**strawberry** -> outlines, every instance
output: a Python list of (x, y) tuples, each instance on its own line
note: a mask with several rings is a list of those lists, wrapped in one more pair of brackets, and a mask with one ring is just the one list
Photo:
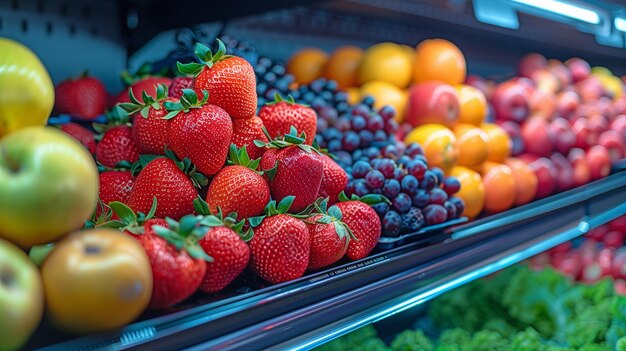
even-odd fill
[(342, 220), (342, 211), (336, 206), (332, 206), (327, 209), (328, 199), (324, 199), (316, 202), (316, 210), (320, 213), (314, 214), (305, 221), (309, 230), (310, 236), (310, 251), (308, 269), (313, 270), (328, 266), (340, 260), (344, 255), (353, 236), (350, 229)]
[(257, 116), (253, 116), (252, 118), (246, 119), (233, 119), (233, 134), (230, 142), (240, 148), (246, 146), (249, 155), (251, 159), (256, 159), (261, 157), (266, 150), (266, 148), (256, 146), (253, 140), (259, 140), (265, 142), (269, 141), (267, 137), (263, 132), (263, 121)]
[(182, 96), (182, 89), (188, 89), (192, 88), (194, 79), (191, 77), (175, 77), (172, 81), (169, 91), (169, 97), (176, 99), (180, 99)]
[(292, 280), (301, 277), (306, 270), (309, 261), (310, 243), (310, 236), (308, 228), (303, 221), (286, 214), (295, 197), (289, 196), (282, 200), (277, 208), (275, 200), (269, 203), (266, 209), (267, 216), (250, 218), (250, 222), (254, 229), (254, 235), (250, 243), (251, 256), (250, 265), (253, 272), (266, 281), (275, 284)]
[[(213, 262), (207, 265), (207, 270), (199, 290), (208, 293), (213, 293), (222, 290), (241, 274), (248, 264), (250, 256), (250, 249), (246, 243), (251, 237), (252, 231), (250, 228), (244, 236), (242, 231), (245, 221), (235, 222), (235, 216), (228, 216), (223, 218), (221, 213), (216, 216), (207, 216), (202, 219), (201, 224), (211, 227), (199, 243), (206, 253), (213, 258)], [(198, 197), (197, 201), (201, 201)]]
[(192, 89), (183, 89), (183, 96), (179, 102), (165, 102), (164, 106), (169, 112), (165, 118), (171, 118), (169, 132), (168, 145), (179, 158), (189, 158), (196, 166), (199, 171), (208, 176), (215, 175), (223, 166), (227, 157), (232, 135), (232, 121), (228, 114), (221, 108), (215, 105), (207, 104), (207, 96), (205, 91), (201, 101)]
[(255, 171), (259, 166), (260, 159), (252, 161), (248, 157), (245, 146), (238, 150), (234, 144), (230, 147), (229, 157), (231, 165), (224, 167), (211, 181), (207, 194), (207, 202), (211, 213), (216, 214), (219, 208), (225, 213), (236, 212), (240, 218), (246, 218), (261, 215), (270, 198), (270, 191), (269, 186), (266, 181), (262, 176), (262, 172)]
[(342, 221), (346, 224), (356, 239), (349, 242), (346, 255), (349, 259), (356, 260), (366, 257), (374, 248), (377, 244), (381, 234), (381, 223), (377, 213), (368, 205), (383, 201), (390, 203), (388, 199), (383, 196), (371, 194), (360, 198), (354, 194), (350, 199), (342, 192), (339, 196), (340, 203), (336, 204), (342, 214)]
[(113, 168), (119, 163), (125, 161), (131, 163), (136, 162), (139, 158), (139, 150), (132, 137), (132, 130), (129, 121), (129, 116), (120, 107), (116, 107), (107, 113), (107, 124), (93, 124), (94, 129), (100, 134), (95, 138), (100, 140), (96, 146), (96, 160), (106, 167)]
[(84, 75), (82, 77), (66, 80), (60, 83), (55, 90), (55, 108), (57, 112), (68, 114), (88, 119), (92, 119), (104, 113), (107, 104), (108, 96), (105, 87), (97, 78)]
[(338, 196), (345, 188), (348, 182), (348, 177), (346, 172), (332, 159), (327, 155), (320, 155), (323, 165), (323, 178), (319, 190), (318, 197), (329, 198), (329, 204), (333, 204), (338, 201)]
[(167, 142), (170, 121), (164, 118), (168, 113), (163, 106), (163, 101), (167, 98), (168, 88), (162, 84), (158, 84), (156, 94), (156, 99), (148, 95), (144, 91), (141, 103), (135, 96), (132, 89), (129, 89), (129, 98), (131, 102), (118, 104), (127, 113), (131, 115), (139, 113), (139, 115), (133, 119), (132, 134), (133, 138), (141, 153), (146, 154), (163, 155)]
[(143, 234), (139, 236), (138, 240), (144, 248), (150, 261), (153, 277), (153, 289), (152, 296), (149, 306), (153, 308), (162, 308), (174, 305), (186, 299), (198, 290), (204, 278), (207, 267), (207, 261), (211, 262), (212, 258), (206, 254), (198, 243), (205, 235), (207, 228), (199, 225), (199, 220), (193, 215), (188, 215), (181, 218), (180, 223), (168, 218), (166, 220), (167, 226), (159, 225), (146, 225)]
[(246, 119), (254, 116), (257, 108), (256, 79), (253, 67), (244, 59), (240, 57), (225, 55), (226, 49), (223, 43), (218, 38), (219, 49), (214, 55), (207, 46), (196, 42), (195, 53), (201, 63), (191, 63), (185, 64), (177, 63), (177, 67), (181, 73), (194, 76), (193, 88), (200, 96), (205, 89), (209, 94), (209, 103), (221, 107), (234, 119)]
[(99, 182), (100, 186), (99, 191), (99, 198), (104, 204), (108, 204), (114, 201), (126, 202), (128, 198), (134, 182), (134, 178), (130, 171), (116, 171), (106, 171), (99, 174)]
[(94, 133), (78, 124), (73, 122), (61, 124), (60, 129), (71, 136), (85, 146), (90, 153), (94, 155), (96, 148), (96, 144), (94, 136)]
[(268, 103), (260, 109), (259, 116), (262, 120), (265, 127), (268, 131), (271, 138), (275, 138), (281, 136), (290, 132), (291, 127), (295, 127), (300, 132), (304, 133), (306, 137), (306, 144), (311, 145), (315, 137), (317, 128), (317, 115), (313, 109), (304, 105), (296, 104), (292, 96), (289, 100), (285, 100), (277, 93), (274, 101)]
[(131, 89), (138, 96), (143, 96), (144, 92), (153, 98), (156, 98), (158, 85), (162, 84), (168, 87), (173, 83), (171, 78), (155, 76), (147, 76), (134, 81), (132, 77), (123, 76), (123, 80), (130, 86), (118, 95), (118, 103), (126, 103), (131, 102), (129, 96), (129, 92)]
[(169, 217), (177, 219), (194, 212), (193, 201), (198, 195), (196, 188), (207, 184), (207, 179), (202, 175), (196, 172), (195, 168), (188, 159), (178, 162), (168, 149), (165, 154), (170, 158), (161, 157), (153, 158), (142, 156), (141, 164), (146, 164), (137, 177), (127, 201), (130, 208), (137, 212), (147, 213), (150, 209), (155, 196), (159, 204), (155, 216), (162, 218)]
[(289, 196), (296, 196), (290, 209), (296, 213), (302, 211), (316, 200), (323, 177), (323, 164), (318, 151), (311, 146), (304, 144), (305, 138), (296, 136), (297, 133), (293, 127), (290, 134), (286, 134), (283, 139), (276, 139), (266, 143), (255, 141), (256, 146), (267, 146), (277, 151), (268, 150), (261, 159), (261, 170), (264, 171), (269, 180), (270, 191), (273, 199), (280, 201)]

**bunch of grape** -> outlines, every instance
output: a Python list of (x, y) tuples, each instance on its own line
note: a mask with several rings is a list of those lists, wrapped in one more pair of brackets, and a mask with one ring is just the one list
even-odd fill
[(366, 97), (361, 103), (347, 108), (345, 112), (339, 115), (329, 108), (320, 108), (318, 112), (318, 133), (315, 139), (319, 145), (337, 156), (337, 162), (348, 171), (353, 162), (364, 154), (371, 155), (377, 154), (382, 147), (396, 144), (395, 136), (398, 126), (394, 119), (395, 111), (389, 106), (385, 106), (377, 111), (373, 108), (374, 98)]
[(381, 203), (372, 206), (382, 220), (382, 235), (389, 237), (396, 237), (402, 234), (417, 232), (421, 227), (438, 224), (461, 217), (464, 209), (464, 204), (462, 200), (453, 196), (460, 188), (460, 183), (455, 177), (446, 177), (441, 169), (437, 168), (429, 169), (420, 144), (413, 143), (406, 146), (402, 145), (387, 145), (381, 149), (372, 147), (353, 154), (355, 162), (351, 168), (351, 178), (346, 188), (346, 193), (361, 196), (369, 194), (382, 194), (391, 200), (391, 204)]
[(258, 105), (259, 107), (263, 106), (266, 102), (274, 100), (274, 96), (277, 92), (284, 97), (291, 95), (290, 86), (294, 83), (295, 79), (292, 75), (287, 73), (285, 66), (266, 57), (260, 57), (254, 66), (254, 70), (256, 75), (257, 85)]

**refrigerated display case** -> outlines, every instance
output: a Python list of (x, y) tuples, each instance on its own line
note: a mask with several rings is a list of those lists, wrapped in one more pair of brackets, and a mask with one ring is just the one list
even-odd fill
[[(56, 83), (84, 69), (101, 78), (110, 91), (120, 90), (119, 71), (137, 71), (143, 63), (150, 62), (155, 67), (172, 65), (189, 46), (189, 42), (228, 35), (252, 43), (256, 49), (253, 53), (284, 62), (297, 50), (308, 45), (329, 51), (346, 42), (363, 47), (382, 41), (392, 41), (413, 46), (425, 38), (442, 37), (455, 42), (463, 51), (468, 61), (468, 72), (500, 80), (514, 75), (519, 58), (532, 50), (562, 60), (579, 55), (595, 65), (609, 67), (615, 75), (626, 75), (626, 31), (623, 26), (626, 9), (619, 1), (571, 1), (570, 5), (594, 14), (593, 19), (573, 15), (562, 8), (542, 8), (541, 2), (523, 1), (411, 1), (407, 0), (287, 1), (177, 2), (175, 6), (160, 0), (96, 1), (45, 1), (16, 0), (0, 4), (0, 35), (15, 39), (31, 47), (41, 58)], [(367, 258), (351, 262), (343, 261), (329, 269), (311, 273), (291, 282), (269, 285), (249, 275), (242, 276), (229, 289), (214, 295), (197, 294), (183, 303), (166, 309), (146, 312), (139, 320), (121, 329), (95, 335), (77, 336), (61, 333), (43, 323), (25, 347), (54, 350), (131, 349), (169, 350), (174, 349), (217, 350), (301, 350), (317, 347), (359, 328), (420, 306), (448, 291), (517, 263), (586, 233), (626, 213), (626, 175), (622, 161), (613, 164), (612, 176), (503, 212), (422, 235), (393, 248), (381, 246)]]

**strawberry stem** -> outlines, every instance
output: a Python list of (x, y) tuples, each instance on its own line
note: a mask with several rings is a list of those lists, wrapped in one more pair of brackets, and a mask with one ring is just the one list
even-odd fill
[(188, 113), (191, 109), (203, 107), (207, 103), (208, 99), (208, 91), (202, 89), (203, 96), (200, 101), (196, 93), (193, 89), (182, 89), (182, 95), (179, 101), (175, 102), (170, 101), (166, 101), (164, 104), (165, 109), (169, 112), (163, 119), (170, 119), (176, 116), (182, 111)]
[(233, 56), (226, 55), (226, 48), (224, 44), (220, 39), (215, 39), (218, 43), (218, 50), (214, 55), (210, 48), (200, 42), (196, 43), (194, 52), (197, 58), (200, 63), (195, 62), (184, 64), (180, 62), (177, 62), (177, 67), (180, 72), (185, 75), (197, 76), (205, 67), (210, 68), (216, 63)]
[(166, 85), (162, 84), (156, 84), (156, 99), (146, 93), (146, 90), (142, 91), (142, 101), (139, 101), (134, 94), (132, 88), (129, 88), (129, 103), (121, 103), (117, 105), (129, 115), (132, 115), (139, 112), (142, 117), (147, 118), (150, 109), (160, 110), (161, 106), (160, 102), (164, 101), (168, 96), (168, 89)]
[(196, 259), (202, 259), (208, 262), (212, 262), (213, 258), (206, 253), (198, 243), (205, 235), (209, 228), (200, 224), (201, 219), (193, 215), (185, 215), (178, 222), (168, 217), (166, 220), (168, 227), (158, 225), (154, 225), (152, 228), (157, 235), (165, 239), (169, 244), (173, 246), (178, 250), (184, 250), (192, 257)]
[(231, 144), (229, 150), (228, 165), (238, 165), (246, 167), (252, 170), (261, 175), (264, 173), (261, 171), (257, 171), (260, 163), (260, 158), (253, 160), (250, 159), (245, 144), (241, 148), (237, 148), (236, 144)]
[(356, 194), (351, 194), (353, 195), (349, 198), (343, 191), (339, 194), (338, 198), (340, 202), (355, 201), (360, 201), (369, 205), (373, 205), (379, 203), (384, 202), (391, 205), (391, 201), (386, 197), (382, 195), (374, 194), (369, 194), (362, 197), (357, 196)]

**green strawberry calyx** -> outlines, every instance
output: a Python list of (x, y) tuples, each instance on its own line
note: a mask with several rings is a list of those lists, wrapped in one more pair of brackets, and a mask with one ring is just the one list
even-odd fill
[(254, 140), (254, 144), (258, 147), (265, 147), (279, 149), (285, 148), (291, 146), (296, 146), (303, 150), (307, 152), (314, 152), (321, 155), (320, 151), (316, 146), (310, 145), (305, 144), (307, 136), (303, 131), (299, 135), (297, 129), (293, 126), (290, 127), (290, 132), (281, 137), (272, 138), (266, 128), (263, 125), (262, 130), (266, 137), (268, 138), (269, 142), (265, 142), (261, 140)]
[(111, 167), (107, 167), (96, 161), (96, 165), (99, 173), (107, 172), (112, 171), (130, 171), (132, 168), (133, 164), (128, 161), (124, 160), (119, 162), (112, 168)]
[(198, 96), (193, 89), (182, 89), (182, 95), (179, 101), (167, 101), (163, 104), (165, 108), (169, 113), (164, 117), (165, 120), (173, 118), (181, 112), (188, 113), (192, 109), (197, 108), (201, 108), (207, 103), (208, 99), (208, 91), (204, 90), (202, 91), (203, 95), (202, 99), (198, 100)]
[(370, 194), (360, 197), (353, 193), (349, 198), (343, 191), (339, 194), (338, 198), (340, 202), (359, 201), (369, 205), (372, 205), (383, 202), (391, 205), (390, 200), (386, 197), (382, 195), (374, 194)]
[(283, 98), (279, 93), (275, 93), (274, 96), (274, 100), (265, 103), (266, 106), (270, 106), (275, 105), (279, 103), (285, 103), (289, 105), (297, 105), (305, 107), (309, 107), (310, 106), (305, 104), (299, 103), (297, 103), (293, 97), (294, 96), (288, 95), (288, 97), (287, 98)]
[(264, 173), (261, 171), (257, 171), (261, 160), (260, 158), (254, 160), (250, 159), (250, 158), (247, 152), (246, 145), (244, 145), (239, 149), (235, 144), (231, 144), (229, 150), (228, 158), (227, 161), (228, 165), (238, 165), (246, 167), (250, 169), (260, 175)]
[(148, 213), (146, 214), (140, 212), (136, 213), (124, 203), (115, 201), (108, 204), (110, 210), (118, 216), (119, 220), (109, 220), (101, 224), (96, 224), (95, 227), (100, 228), (111, 228), (118, 229), (121, 231), (127, 231), (135, 235), (143, 234), (144, 230), (143, 225), (146, 221), (154, 217), (157, 207), (157, 198), (153, 196), (153, 203)]
[(152, 229), (156, 234), (164, 239), (179, 251), (183, 250), (187, 252), (192, 258), (204, 260), (211, 263), (214, 259), (206, 253), (203, 248), (199, 245), (199, 241), (203, 238), (209, 229), (208, 227), (201, 224), (201, 217), (190, 214), (184, 216), (178, 221), (168, 217), (165, 219), (167, 223), (167, 227), (159, 225), (153, 225)]
[(278, 204), (275, 200), (270, 201), (264, 210), (265, 214), (264, 215), (252, 217), (248, 218), (248, 222), (252, 228), (259, 226), (266, 217), (268, 217), (283, 214), (289, 215), (289, 216), (302, 219), (304, 218), (308, 218), (309, 214), (304, 211), (298, 214), (292, 214), (288, 213), (290, 207), (295, 199), (295, 196), (292, 195), (284, 197)]
[(172, 151), (166, 147), (164, 152), (166, 156), (160, 155), (140, 155), (139, 160), (132, 165), (131, 172), (135, 177), (147, 164), (155, 159), (165, 157), (171, 159), (183, 173), (189, 176), (195, 187), (199, 188), (208, 185), (208, 178), (204, 175), (198, 172), (196, 167), (189, 158), (185, 158), (180, 161)]
[(209, 227), (219, 227), (223, 226), (229, 228), (239, 235), (244, 242), (252, 240), (253, 232), (251, 227), (244, 231), (246, 220), (237, 221), (237, 213), (235, 212), (230, 213), (226, 216), (224, 216), (220, 207), (217, 208), (217, 214), (211, 213), (208, 204), (199, 196), (194, 199), (193, 203), (195, 211), (201, 218), (200, 224)]
[(335, 231), (339, 238), (346, 241), (345, 245), (347, 246), (351, 240), (358, 240), (346, 223), (345, 224), (342, 220), (343, 215), (339, 207), (333, 205), (328, 209), (328, 204), (329, 198), (319, 198), (314, 204), (315, 210), (316, 212), (311, 214), (311, 217), (317, 215), (323, 215), (312, 223), (305, 220), (305, 222), (313, 224), (317, 223), (329, 225), (330, 224), (334, 224)]
[(98, 123), (93, 123), (92, 126), (94, 130), (98, 133), (93, 137), (98, 141), (102, 139), (104, 133), (111, 129), (115, 127), (124, 125), (131, 126), (130, 121), (130, 115), (118, 105), (109, 110), (105, 112), (105, 116), (108, 122), (104, 124)]
[(128, 114), (133, 115), (138, 112), (143, 118), (147, 118), (150, 109), (159, 110), (161, 109), (161, 102), (165, 100), (168, 96), (168, 89), (166, 85), (162, 84), (158, 84), (156, 87), (156, 99), (146, 93), (146, 90), (142, 91), (141, 97), (142, 101), (139, 101), (132, 91), (132, 88), (129, 88), (129, 94), (130, 103), (121, 103), (117, 105)]
[[(99, 199), (98, 198), (97, 205), (97, 210), (94, 210), (90, 218), (85, 221), (83, 228), (88, 229), (94, 228), (106, 222), (110, 221), (113, 213), (111, 207), (110, 207)], [(98, 208), (100, 213), (98, 215)]]
[(216, 63), (225, 59), (232, 57), (231, 55), (226, 55), (226, 47), (220, 39), (215, 39), (218, 43), (218, 50), (214, 55), (209, 47), (199, 42), (195, 44), (194, 52), (200, 63), (194, 62), (184, 64), (180, 62), (177, 62), (177, 68), (182, 74), (195, 76), (199, 74), (205, 67), (210, 68)]

